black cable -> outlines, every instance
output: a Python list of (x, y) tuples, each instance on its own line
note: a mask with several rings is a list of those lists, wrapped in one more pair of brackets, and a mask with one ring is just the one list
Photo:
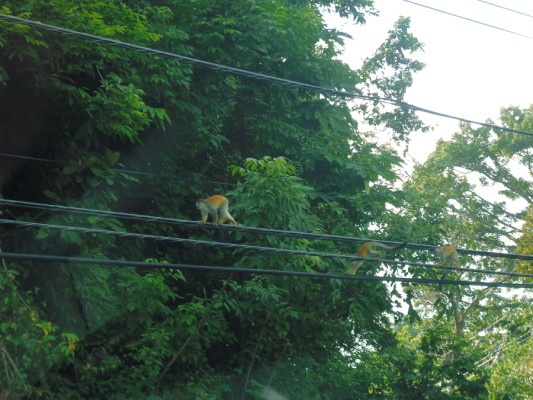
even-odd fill
[(0, 14), (0, 20), (32, 26), (37, 28), (68, 35), (117, 47), (179, 61), (188, 64), (196, 65), (214, 70), (260, 80), (277, 83), (291, 87), (315, 91), (322, 93), (374, 102), (389, 104), (451, 119), (504, 131), (517, 133), (524, 135), (533, 136), (533, 133), (505, 127), (471, 120), (415, 106), (405, 102), (392, 99), (363, 95), (322, 87), (263, 74), (219, 64), (209, 62), (185, 56), (136, 45), (112, 39), (80, 32), (39, 22), (4, 14)]
[(444, 284), (470, 286), (496, 287), (507, 288), (533, 288), (533, 284), (522, 284), (499, 282), (466, 281), (458, 280), (447, 280), (416, 278), (388, 277), (383, 277), (363, 275), (348, 275), (321, 273), (312, 273), (308, 272), (242, 268), (182, 264), (170, 263), (155, 263), (135, 261), (100, 259), (51, 255), (20, 253), (0, 252), (0, 258), (15, 260), (24, 260), (48, 262), (57, 262), (75, 264), (82, 264), (103, 265), (121, 267), (134, 267), (168, 269), (180, 269), (226, 273), (246, 273), (260, 275), (271, 275), (334, 279), (371, 281), (386, 282), (397, 282), (427, 284)]
[[(175, 179), (186, 181), (191, 181), (215, 184), (220, 185), (232, 186), (236, 186), (236, 184), (215, 181), (205, 180), (197, 178), (194, 178), (179, 176), (157, 173), (129, 170), (120, 168), (108, 168), (106, 170), (121, 173), (125, 173), (133, 175), (149, 176), (154, 177), (166, 178)], [(5, 157), (50, 163), (67, 166), (78, 166), (78, 164), (73, 162), (64, 161), (47, 159), (38, 157), (28, 156), (4, 153), (0, 153), (0, 157)]]
[(525, 16), (533, 18), (533, 15), (528, 14), (523, 12), (508, 8), (497, 4), (482, 0), (476, 0), (478, 1), (492, 6), (507, 10), (508, 11), (519, 14)]
[[(214, 227), (210, 224), (202, 223), (194, 221), (146, 215), (102, 210), (48, 204), (6, 199), (0, 198), (0, 204), (24, 207), (28, 208), (81, 214), (120, 218), (125, 219), (149, 222), (156, 222), (182, 226), (197, 227), (207, 229), (219, 229), (257, 234), (298, 238), (339, 242), (352, 243), (379, 242), (391, 246), (396, 246), (401, 245), (406, 248), (433, 251), (439, 246), (380, 240), (334, 235), (272, 229), (242, 226), (222, 225)], [(504, 253), (462, 249), (456, 249), (457, 253), (491, 257), (512, 259), (533, 260), (533, 255), (526, 255), (511, 253)]]
[[(191, 181), (212, 184), (222, 186), (239, 187), (248, 187), (263, 191), (274, 192), (281, 192), (285, 193), (288, 191), (276, 188), (266, 187), (258, 188), (252, 185), (245, 184), (241, 182), (237, 183), (232, 183), (195, 178), (151, 172), (140, 171), (103, 167), (107, 171), (117, 172), (134, 175), (138, 175), (159, 178), (172, 179), (182, 181)], [(0, 153), (0, 157), (6, 157), (34, 161), (52, 163), (63, 165), (78, 166), (80, 165), (76, 162), (59, 161), (37, 157), (17, 155), (15, 154)], [(321, 192), (318, 194), (327, 197), (329, 196), (334, 197), (344, 198), (347, 196), (337, 192)], [(473, 193), (484, 202), (489, 204), (494, 208), (498, 208), (497, 206), (482, 198), (478, 194)], [(441, 212), (443, 208), (430, 207), (426, 207), (426, 210), (437, 210)], [(512, 214), (500, 208), (500, 212), (504, 212), (514, 217)]]
[[(287, 192), (284, 190), (271, 187), (258, 188), (255, 186), (242, 183), (232, 183), (217, 181), (174, 175), (125, 169), (123, 168), (105, 168), (106, 171), (109, 171), (134, 175), (171, 179), (183, 181), (189, 181), (205, 183), (222, 186), (235, 187), (239, 186), (244, 187), (252, 187), (257, 190), (272, 192)], [(5, 157), (33, 161), (44, 162), (61, 165), (79, 167), (79, 164), (76, 162), (60, 161), (42, 158), (38, 157), (26, 156), (16, 154), (0, 153), (0, 157)], [(323, 195), (337, 197), (342, 194), (335, 192), (328, 192)]]
[(529, 39), (533, 39), (533, 37), (515, 32), (510, 30), (492, 25), (462, 16), (445, 11), (422, 4), (409, 0), (402, 0), (415, 5), (433, 10), (444, 14), (452, 16), (457, 18), (462, 19), (485, 26), (502, 31), (523, 37)]
[[(70, 231), (89, 234), (100, 234), (119, 237), (154, 240), (197, 245), (210, 246), (266, 252), (294, 255), (311, 256), (327, 258), (345, 259), (353, 261), (357, 261), (364, 260), (370, 262), (380, 262), (388, 264), (405, 265), (420, 267), (466, 272), (519, 277), (533, 278), (533, 274), (509, 272), (446, 266), (442, 266), (431, 264), (407, 261), (403, 261), (375, 258), (361, 257), (352, 255), (314, 252), (299, 250), (248, 245), (223, 242), (210, 241), (173, 237), (106, 230), (70, 226), (47, 224), (34, 222), (0, 219), (0, 224), (8, 224), (46, 229), (51, 229), (65, 231)], [(199, 222), (187, 221), (191, 224), (199, 225)]]
[(0, 156), (5, 157), (21, 159), (28, 160), (43, 162), (51, 163), (56, 164), (68, 166), (71, 165), (77, 165), (73, 162), (54, 160), (29, 156), (25, 156), (16, 154), (0, 153)]

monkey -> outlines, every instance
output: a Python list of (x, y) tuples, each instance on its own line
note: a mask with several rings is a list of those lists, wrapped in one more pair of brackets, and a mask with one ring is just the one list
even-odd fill
[(200, 199), (196, 201), (196, 207), (201, 211), (202, 219), (198, 222), (206, 222), (209, 214), (213, 220), (213, 226), (217, 226), (219, 223), (222, 224), (228, 220), (235, 226), (237, 223), (229, 213), (228, 210), (228, 199), (221, 195), (214, 195), (206, 199)]
[(455, 267), (459, 267), (460, 266), (459, 255), (454, 247), (448, 246), (441, 246), (443, 247), (438, 247), (434, 250), (441, 259), (442, 260), (440, 262), (435, 265), (440, 266), (444, 265), (448, 260), (449, 260), (451, 264)]
[[(375, 242), (367, 242), (362, 245), (357, 254), (358, 257), (367, 257), (367, 254), (371, 256), (381, 258), (381, 252), (373, 250), (373, 248), (378, 247), (388, 250), (395, 250), (404, 247), (407, 243), (401, 243), (400, 245), (391, 247), (381, 243)], [(346, 271), (347, 274), (354, 275), (365, 260), (357, 260), (352, 262), (352, 267)]]
[[(448, 260), (455, 267), (459, 267), (460, 265), (459, 255), (455, 248), (450, 246), (442, 246), (436, 248), (435, 251), (440, 258), (442, 258), (440, 262), (435, 265), (438, 267), (442, 267)], [(445, 279), (448, 271), (445, 271), (440, 279), (443, 280)], [(433, 305), (436, 306), (442, 298), (439, 297)], [(442, 284), (439, 284), (439, 292), (442, 288)]]

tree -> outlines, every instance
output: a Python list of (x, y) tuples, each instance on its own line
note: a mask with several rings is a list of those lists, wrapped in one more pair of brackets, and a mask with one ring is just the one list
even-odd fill
[[(450, 141), (441, 141), (424, 165), (416, 165), (412, 179), (405, 184), (405, 211), (387, 217), (391, 226), (406, 225), (417, 229), (394, 228), (393, 234), (402, 229), (409, 241), (434, 245), (448, 244), (460, 248), (515, 252), (520, 232), (527, 239), (528, 224), (520, 229), (520, 218), (524, 211), (515, 206), (513, 210), (506, 209), (504, 201), (487, 200), (478, 194), (478, 185), (500, 187), (499, 193), (511, 201), (520, 198), (529, 201), (531, 194), (531, 183), (526, 174), (517, 174), (516, 165), (529, 166), (530, 141), (514, 133), (493, 132), (490, 128), (473, 129), (464, 123)], [(482, 379), (488, 366), (479, 355), (501, 347), (501, 333), (515, 339), (521, 335), (507, 324), (505, 316), (525, 312), (529, 300), (522, 293), (515, 296), (493, 289), (436, 285), (406, 288), (412, 323), (419, 318), (412, 337), (420, 337), (420, 331), (434, 330), (439, 332), (444, 350), (440, 355), (443, 366), (451, 366), (469, 356), (474, 362), (470, 380)], [(513, 260), (485, 258), (461, 255), (461, 267), (516, 272), (524, 264)], [(458, 279), (489, 279), (489, 275), (467, 272), (439, 272), (412, 268), (409, 273), (418, 276)], [(502, 109), (502, 121), (509, 127), (528, 129), (529, 111), (512, 108)], [(431, 261), (432, 255), (417, 251), (405, 257)], [(489, 371), (493, 383), (499, 373), (494, 369)], [(494, 383), (486, 385), (492, 396), (495, 392)], [(517, 278), (492, 278), (500, 280)], [(517, 389), (517, 395), (524, 389)], [(475, 344), (475, 349), (468, 345)]]
[[(227, 194), (238, 222), (249, 225), (341, 234), (368, 233), (389, 202), (400, 203), (402, 196), (392, 187), (401, 161), (394, 150), (375, 145), (373, 136), (358, 131), (359, 120), (373, 126), (384, 125), (393, 136), (403, 139), (409, 129), (422, 129), (411, 111), (350, 108), (342, 99), (306, 90), (243, 78), (59, 34), (2, 22), (0, 83), (6, 89), (0, 93), (3, 152), (34, 159), (23, 162), (14, 157), (0, 167), (0, 187), (5, 198), (191, 219), (198, 216), (193, 200), (215, 192)], [(145, 269), (11, 262), (2, 289), (16, 299), (10, 282), (27, 297), (28, 313), (38, 309), (39, 321), (8, 312), (0, 351), (10, 366), (2, 381), (8, 396), (111, 398), (150, 396), (194, 398), (260, 397), (260, 390), (271, 387), (297, 397), (327, 396), (352, 399), (352, 389), (369, 392), (363, 380), (376, 376), (375, 369), (355, 368), (350, 353), (374, 354), (386, 348), (393, 355), (397, 347), (384, 314), (392, 310), (386, 286), (378, 284), (230, 275)], [(340, 90), (402, 98), (414, 72), (423, 67), (404, 55), (421, 47), (408, 31), (410, 21), (401, 19), (362, 71), (353, 71), (337, 59), (344, 34), (324, 26), (319, 10), (323, 5), (363, 23), (365, 13), (374, 12), (371, 1), (186, 1), (66, 2), (58, 0), (2, 2), (2, 12), (209, 61)], [(51, 230), (6, 229), (1, 231), (3, 250), (121, 259), (313, 271), (343, 271), (346, 266), (336, 261), (224, 250)], [(132, 220), (40, 211), (11, 206), (1, 209), (10, 219), (209, 240), (216, 233)], [(333, 243), (226, 233), (226, 240), (302, 250), (334, 251)], [(38, 377), (26, 350), (57, 332), (51, 342), (54, 355), (46, 355)], [(306, 385), (294, 383), (293, 375), (306, 376)], [(22, 306), (13, 300), (7, 305), (17, 310)], [(359, 380), (347, 385), (354, 374)]]
[[(521, 254), (533, 254), (533, 206), (530, 205), (528, 208), (524, 217), (525, 222), (523, 228), (523, 233), (518, 242), (518, 252)], [(531, 274), (533, 271), (533, 266), (531, 261), (524, 260), (520, 260), (516, 270), (518, 271)]]

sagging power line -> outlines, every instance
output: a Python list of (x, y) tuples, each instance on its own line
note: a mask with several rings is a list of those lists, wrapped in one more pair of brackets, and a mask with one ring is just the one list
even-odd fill
[(478, 1), (495, 7), (499, 8), (515, 13), (532, 18), (533, 18), (533, 15), (528, 14), (520, 11), (505, 7), (497, 4), (482, 0), (476, 0)]
[[(244, 226), (220, 225), (216, 228), (211, 225), (189, 220), (184, 220), (166, 217), (94, 209), (23, 201), (7, 199), (0, 199), (0, 204), (15, 206), (26, 208), (46, 210), (57, 212), (63, 212), (87, 215), (101, 216), (132, 220), (163, 223), (173, 225), (195, 227), (206, 229), (219, 229), (237, 231), (249, 233), (306, 239), (350, 243), (363, 243), (371, 241), (376, 241), (391, 246), (395, 246), (402, 245), (403, 248), (407, 248), (421, 250), (435, 250), (438, 246), (390, 241), (385, 240), (334, 235), (304, 232), (252, 227)], [(511, 253), (503, 253), (486, 251), (463, 249), (456, 249), (458, 253), (463, 254), (512, 259), (533, 260), (533, 255), (527, 255)]]
[(414, 278), (370, 276), (366, 275), (347, 275), (323, 273), (312, 273), (308, 272), (276, 270), (210, 266), (169, 263), (157, 263), (133, 261), (101, 259), (38, 254), (4, 252), (0, 252), (0, 258), (12, 260), (25, 260), (37, 262), (54, 262), (74, 264), (78, 264), (101, 265), (115, 267), (137, 267), (146, 268), (192, 270), (209, 272), (226, 273), (245, 273), (257, 275), (269, 275), (333, 279), (364, 281), (387, 282), (397, 282), (421, 284), (440, 284), (470, 286), (492, 287), (521, 289), (526, 288), (533, 288), (533, 284), (521, 284), (501, 282), (491, 282)]
[[(353, 255), (317, 252), (280, 248), (211, 241), (137, 233), (105, 230), (72, 226), (58, 225), (16, 220), (0, 219), (0, 224), (8, 224), (36, 228), (75, 232), (86, 234), (98, 234), (126, 238), (132, 238), (144, 240), (151, 240), (215, 247), (247, 250), (272, 253), (294, 255), (351, 260), (356, 261), (364, 260), (368, 262), (379, 262), (387, 264), (427, 268), (484, 274), (489, 275), (496, 275), (529, 278), (533, 278), (533, 274), (465, 268), (408, 261), (404, 261), (375, 258), (361, 257)], [(187, 221), (189, 225), (205, 225), (199, 222)]]
[(479, 368), (486, 364), (490, 364), (497, 361), (507, 352), (511, 349), (524, 343), (531, 339), (532, 335), (532, 327), (526, 333), (514, 339), (507, 343), (498, 342), (489, 349), (488, 348), (489, 353), (477, 362), (476, 365)]
[[(280, 192), (287, 193), (286, 190), (270, 187), (259, 187), (240, 182), (236, 183), (224, 182), (178, 175), (125, 169), (126, 168), (115, 168), (103, 167), (104, 171), (154, 178), (160, 178), (171, 179), (181, 181), (191, 181), (201, 183), (206, 183), (222, 187), (233, 187), (254, 188), (252, 189), (268, 192)], [(16, 154), (0, 153), (0, 157), (5, 157), (39, 162), (43, 162), (66, 166), (80, 167), (79, 162), (73, 161), (65, 161), (48, 159), (40, 157), (27, 156)], [(328, 198), (332, 197), (345, 200), (351, 196), (337, 192), (318, 192), (318, 195)], [(511, 214), (497, 205), (491, 203), (492, 207), (497, 208), (500, 213)], [(425, 207), (426, 210), (437, 210), (442, 213), (442, 207)], [(469, 192), (479, 198), (485, 203), (490, 203), (489, 201), (484, 199), (474, 192)], [(419, 248), (424, 250), (424, 247)], [(370, 205), (371, 203), (366, 204)]]
[(519, 36), (529, 39), (533, 39), (533, 37), (519, 33), (503, 28), (486, 23), (473, 19), (442, 10), (423, 4), (419, 3), (409, 0), (402, 0), (408, 3), (412, 4), (429, 9), (464, 20), (478, 24), (491, 28), (502, 31)]
[[(176, 179), (186, 181), (190, 181), (214, 184), (224, 186), (236, 186), (236, 184), (195, 178), (150, 172), (130, 170), (122, 168), (107, 168), (108, 171), (136, 175), (154, 177)], [(73, 162), (57, 160), (53, 160), (40, 157), (27, 156), (15, 154), (0, 153), (0, 157), (4, 157), (49, 163), (66, 166), (79, 166), (79, 164)]]
[(459, 121), (491, 128), (492, 129), (516, 133), (524, 135), (533, 136), (533, 132), (529, 132), (481, 122), (455, 116), (423, 108), (401, 101), (392, 99), (373, 96), (362, 95), (304, 83), (228, 66), (201, 60), (190, 57), (146, 47), (124, 42), (117, 40), (89, 34), (39, 22), (0, 13), (0, 19), (9, 22), (22, 24), (58, 33), (72, 36), (117, 47), (174, 60), (184, 63), (203, 67), (217, 71), (280, 84), (291, 87), (320, 92), (320, 93), (392, 105)]

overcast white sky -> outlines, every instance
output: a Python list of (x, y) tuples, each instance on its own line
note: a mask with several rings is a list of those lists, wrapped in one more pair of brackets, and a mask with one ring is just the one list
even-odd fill
[[(464, 20), (400, 0), (376, 0), (375, 5), (381, 15), (368, 18), (365, 26), (357, 27), (352, 24), (333, 22), (328, 18), (328, 23), (337, 25), (344, 31), (352, 35), (355, 40), (346, 42), (346, 51), (342, 59), (357, 69), (366, 57), (370, 56), (383, 41), (396, 20), (401, 16), (411, 17), (411, 31), (424, 45), (424, 51), (418, 53), (417, 58), (426, 64), (426, 68), (414, 76), (414, 84), (408, 91), (405, 100), (413, 105), (469, 119), (483, 122), (490, 117), (498, 124), (499, 108), (512, 105), (525, 108), (533, 103), (533, 18), (495, 7), (478, 0), (412, 0), (419, 3), (532, 37), (527, 38)], [(414, 135), (413, 140), (425, 145), (415, 150), (413, 155), (419, 163), (432, 151), (435, 139), (440, 137), (449, 138), (457, 129), (458, 121), (446, 119), (419, 113), (419, 117), (436, 128), (434, 132)], [(490, 0), (490, 2), (528, 14), (533, 16), (533, 0)]]

